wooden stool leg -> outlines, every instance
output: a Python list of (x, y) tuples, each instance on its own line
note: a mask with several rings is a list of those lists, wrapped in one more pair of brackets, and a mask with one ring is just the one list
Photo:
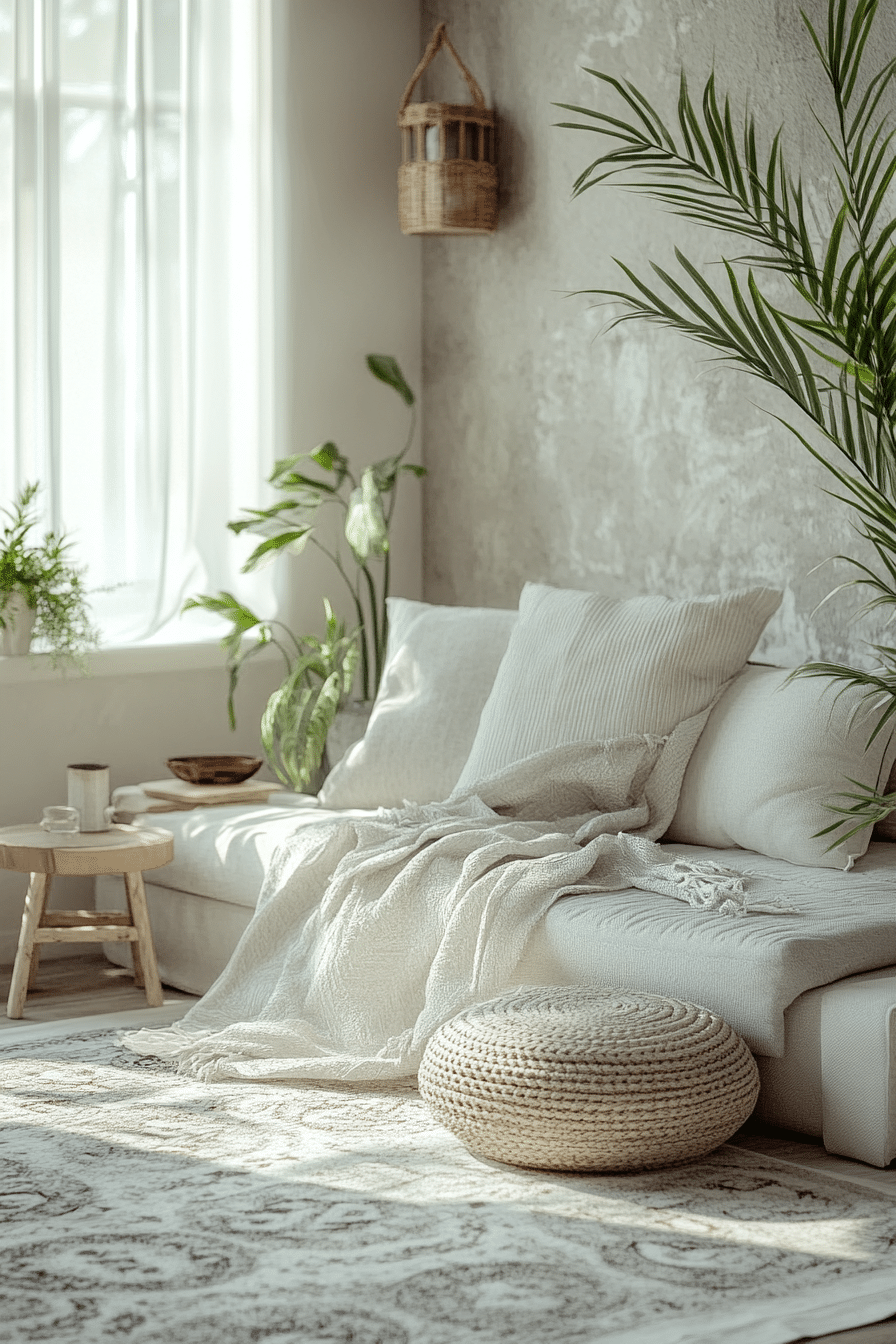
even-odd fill
[[(135, 987), (145, 988), (145, 979), (139, 941), (131, 941), (130, 946)], [(123, 874), (131, 922), (136, 927), (134, 916), (134, 908), (127, 879), (129, 875)]]
[(40, 959), (41, 945), (35, 942), (32, 949), (31, 963), (28, 980), (28, 992), (34, 987), (38, 972)]
[(138, 935), (138, 940), (132, 944), (135, 973), (135, 984), (139, 984), (138, 973), (142, 981), (149, 1006), (162, 1006), (163, 994), (158, 974), (150, 924), (148, 916), (142, 872), (137, 871), (123, 874), (131, 919)]
[(26, 896), (17, 953), (14, 965), (7, 1006), (7, 1017), (15, 1019), (22, 1018), (35, 950), (34, 938), (42, 917), (50, 885), (50, 875), (43, 873), (31, 873), (29, 889)]
[(140, 952), (140, 945), (138, 941), (132, 941), (130, 945), (134, 983), (135, 987), (145, 988), (145, 980)]

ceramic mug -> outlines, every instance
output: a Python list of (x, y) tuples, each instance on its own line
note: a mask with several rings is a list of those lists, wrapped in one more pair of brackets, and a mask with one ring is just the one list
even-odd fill
[(68, 805), (76, 809), (80, 817), (80, 832), (99, 832), (109, 830), (114, 820), (115, 809), (110, 806), (110, 787), (109, 766), (100, 764), (71, 764), (67, 767), (68, 785)]

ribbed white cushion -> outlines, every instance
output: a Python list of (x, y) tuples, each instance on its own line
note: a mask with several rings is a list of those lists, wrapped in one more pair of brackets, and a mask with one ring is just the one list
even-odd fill
[(400, 806), (405, 802), (440, 802), (450, 795), (470, 751), (482, 711), (517, 618), (514, 610), (439, 606), (390, 597), (388, 653), (379, 691), (364, 738), (350, 749), (326, 779), (319, 795), (321, 806), (330, 809)]
[(865, 750), (879, 714), (862, 701), (861, 690), (824, 678), (803, 678), (787, 683), (788, 670), (751, 665), (737, 677), (713, 709), (684, 774), (677, 811), (666, 840), (725, 848), (735, 845), (797, 864), (845, 869), (868, 849), (870, 826), (828, 852), (834, 836), (812, 837), (837, 818), (826, 805), (840, 793), (854, 791), (850, 779), (877, 788), (886, 781), (896, 750), (894, 731), (890, 725)]
[(665, 736), (684, 720), (708, 708), (725, 683), (742, 667), (780, 601), (780, 592), (762, 588), (678, 601), (657, 595), (618, 600), (590, 593), (527, 583), (521, 595), (518, 620), (487, 701), (469, 757), (458, 782), (459, 791), (510, 764), (559, 745), (619, 738), (642, 733)]

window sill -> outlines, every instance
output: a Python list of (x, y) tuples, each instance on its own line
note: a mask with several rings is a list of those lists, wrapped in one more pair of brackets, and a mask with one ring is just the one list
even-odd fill
[[(216, 638), (213, 642), (100, 648), (87, 654), (88, 675), (95, 677), (111, 677), (158, 673), (180, 672), (209, 669), (225, 669), (224, 656), (219, 642)], [(81, 674), (77, 668), (53, 669), (49, 655), (40, 653), (17, 657), (0, 657), (0, 685), (78, 678)], [(268, 661), (281, 658), (279, 651), (272, 647), (258, 653), (252, 661)]]

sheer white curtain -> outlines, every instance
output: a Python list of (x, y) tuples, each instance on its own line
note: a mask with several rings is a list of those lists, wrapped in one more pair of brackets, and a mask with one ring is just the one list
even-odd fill
[(69, 528), (92, 588), (116, 586), (91, 598), (107, 643), (130, 643), (162, 632), (179, 640), (190, 627), (176, 617), (185, 595), (226, 587), (272, 611), (266, 577), (236, 578), (246, 548), (224, 528), (241, 506), (258, 503), (270, 464), (284, 451), (276, 442), (276, 262), (272, 0), (0, 0), (0, 504), (7, 505), (24, 482), (40, 479), (47, 524)]

